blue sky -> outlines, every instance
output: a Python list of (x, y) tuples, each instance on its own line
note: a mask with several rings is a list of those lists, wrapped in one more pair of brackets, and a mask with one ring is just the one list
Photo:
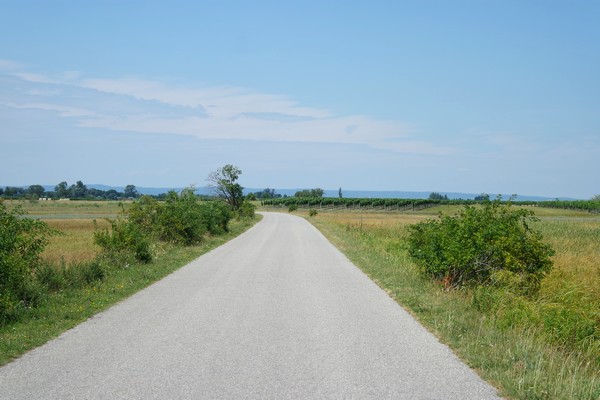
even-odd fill
[(60, 1), (4, 0), (0, 5), (0, 185), (56, 184), (60, 181), (162, 187), (203, 186), (208, 173), (229, 162), (244, 170), (240, 182), (246, 187), (309, 188), (492, 193), (589, 198), (600, 190), (600, 2), (575, 0), (429, 1)]

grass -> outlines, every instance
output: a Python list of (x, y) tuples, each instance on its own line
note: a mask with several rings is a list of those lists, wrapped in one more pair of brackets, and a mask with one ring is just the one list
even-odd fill
[(126, 207), (131, 203), (127, 201), (74, 201), (58, 200), (44, 201), (8, 200), (4, 200), (5, 205), (9, 208), (20, 206), (30, 217), (48, 219), (58, 219), (81, 218), (89, 219), (96, 218), (110, 218), (114, 217), (122, 211), (122, 207)]
[[(78, 219), (49, 219), (45, 220), (49, 226), (62, 232), (61, 235), (52, 237), (49, 244), (41, 255), (43, 259), (52, 263), (63, 264), (83, 263), (91, 261), (98, 255), (100, 248), (94, 244), (93, 238), (94, 224), (94, 220), (77, 218)], [(106, 220), (102, 219), (96, 221), (98, 228), (109, 228), (110, 226)]]
[[(110, 269), (104, 279), (82, 287), (70, 287), (46, 294), (39, 306), (26, 310), (19, 321), (0, 326), (0, 365), (7, 363), (29, 350), (41, 345), (103, 310), (157, 281), (203, 254), (217, 247), (242, 233), (256, 223), (258, 219), (251, 221), (230, 221), (230, 232), (223, 235), (206, 238), (200, 245), (187, 247), (177, 246), (161, 243), (154, 249), (155, 257), (149, 264), (136, 264)], [(94, 259), (98, 251), (93, 244), (93, 219), (56, 219), (50, 218), (46, 220), (50, 225), (63, 231), (65, 235), (53, 238), (42, 257), (49, 261), (59, 262), (58, 267), (74, 268)], [(69, 202), (72, 207), (54, 208), (55, 212), (72, 215), (79, 211), (77, 202)], [(114, 202), (107, 202), (98, 206), (100, 214), (107, 214), (116, 210)], [(97, 221), (99, 225), (109, 224), (105, 221)], [(84, 213), (88, 212), (85, 205)]]
[(423, 277), (408, 257), (406, 241), (408, 225), (436, 215), (439, 211), (454, 213), (461, 207), (443, 206), (414, 213), (334, 212), (319, 211), (318, 216), (307, 218), (360, 268), (392, 297), (456, 352), (464, 361), (509, 398), (538, 399), (600, 399), (600, 218), (586, 213), (534, 208), (541, 220), (539, 226), (548, 242), (553, 245), (557, 253), (554, 258), (555, 268), (544, 280), (539, 295), (533, 298), (514, 297), (498, 291), (443, 290), (442, 286)]

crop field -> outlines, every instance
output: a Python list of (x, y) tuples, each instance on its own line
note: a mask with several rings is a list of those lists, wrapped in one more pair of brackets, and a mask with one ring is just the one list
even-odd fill
[(514, 296), (499, 292), (464, 289), (447, 291), (438, 283), (423, 277), (408, 256), (407, 248), (408, 226), (443, 213), (454, 214), (463, 206), (442, 205), (413, 212), (341, 211), (318, 210), (318, 216), (306, 217), (349, 257), (352, 261), (434, 333), (486, 379), (500, 388), (505, 396), (512, 398), (600, 398), (600, 215), (582, 211), (530, 207), (540, 220), (535, 226), (557, 253), (552, 257), (554, 268), (543, 280), (540, 291), (532, 297)]
[(4, 202), (10, 209), (19, 206), (31, 217), (44, 220), (49, 226), (61, 232), (61, 234), (51, 238), (50, 242), (42, 254), (42, 258), (51, 262), (59, 264), (64, 263), (68, 264), (86, 262), (93, 260), (100, 250), (93, 242), (93, 234), (96, 222), (98, 228), (106, 228), (110, 226), (105, 218), (114, 218), (128, 203), (113, 201), (13, 201), (8, 200)]

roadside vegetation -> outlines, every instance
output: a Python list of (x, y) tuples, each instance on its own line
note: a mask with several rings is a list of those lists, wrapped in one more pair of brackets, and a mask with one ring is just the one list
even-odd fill
[[(115, 218), (99, 220), (88, 218), (59, 218), (63, 216), (78, 216), (79, 202), (65, 202), (71, 207), (54, 207), (61, 215), (48, 213), (48, 202), (22, 203), (39, 218), (30, 218), (18, 202), (10, 202), (10, 207), (0, 199), (0, 365), (39, 345), (184, 265), (195, 258), (241, 233), (256, 222), (254, 206), (241, 199), (235, 208), (222, 200), (203, 200), (194, 195), (194, 188), (189, 188), (178, 193), (170, 191), (162, 202), (150, 197), (142, 197), (133, 202), (117, 204), (119, 211)], [(92, 206), (101, 215), (116, 212), (115, 203), (99, 202)]]
[[(537, 399), (600, 399), (600, 225), (600, 218), (586, 211), (526, 207), (489, 202), (483, 205), (465, 207), (449, 204), (414, 212), (350, 211), (319, 211), (318, 217), (309, 219), (360, 268), (452, 349), (484, 378), (499, 388), (503, 395), (510, 398)], [(534, 208), (539, 220), (531, 212)]]

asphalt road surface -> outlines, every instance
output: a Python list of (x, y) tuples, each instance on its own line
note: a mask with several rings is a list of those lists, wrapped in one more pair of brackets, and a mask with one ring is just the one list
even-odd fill
[(311, 225), (301, 218), (285, 214), (265, 213), (263, 220), (246, 233), (196, 260), (166, 278), (0, 369), (0, 399), (392, 399), (497, 399), (496, 391), (483, 381), (352, 264)]

